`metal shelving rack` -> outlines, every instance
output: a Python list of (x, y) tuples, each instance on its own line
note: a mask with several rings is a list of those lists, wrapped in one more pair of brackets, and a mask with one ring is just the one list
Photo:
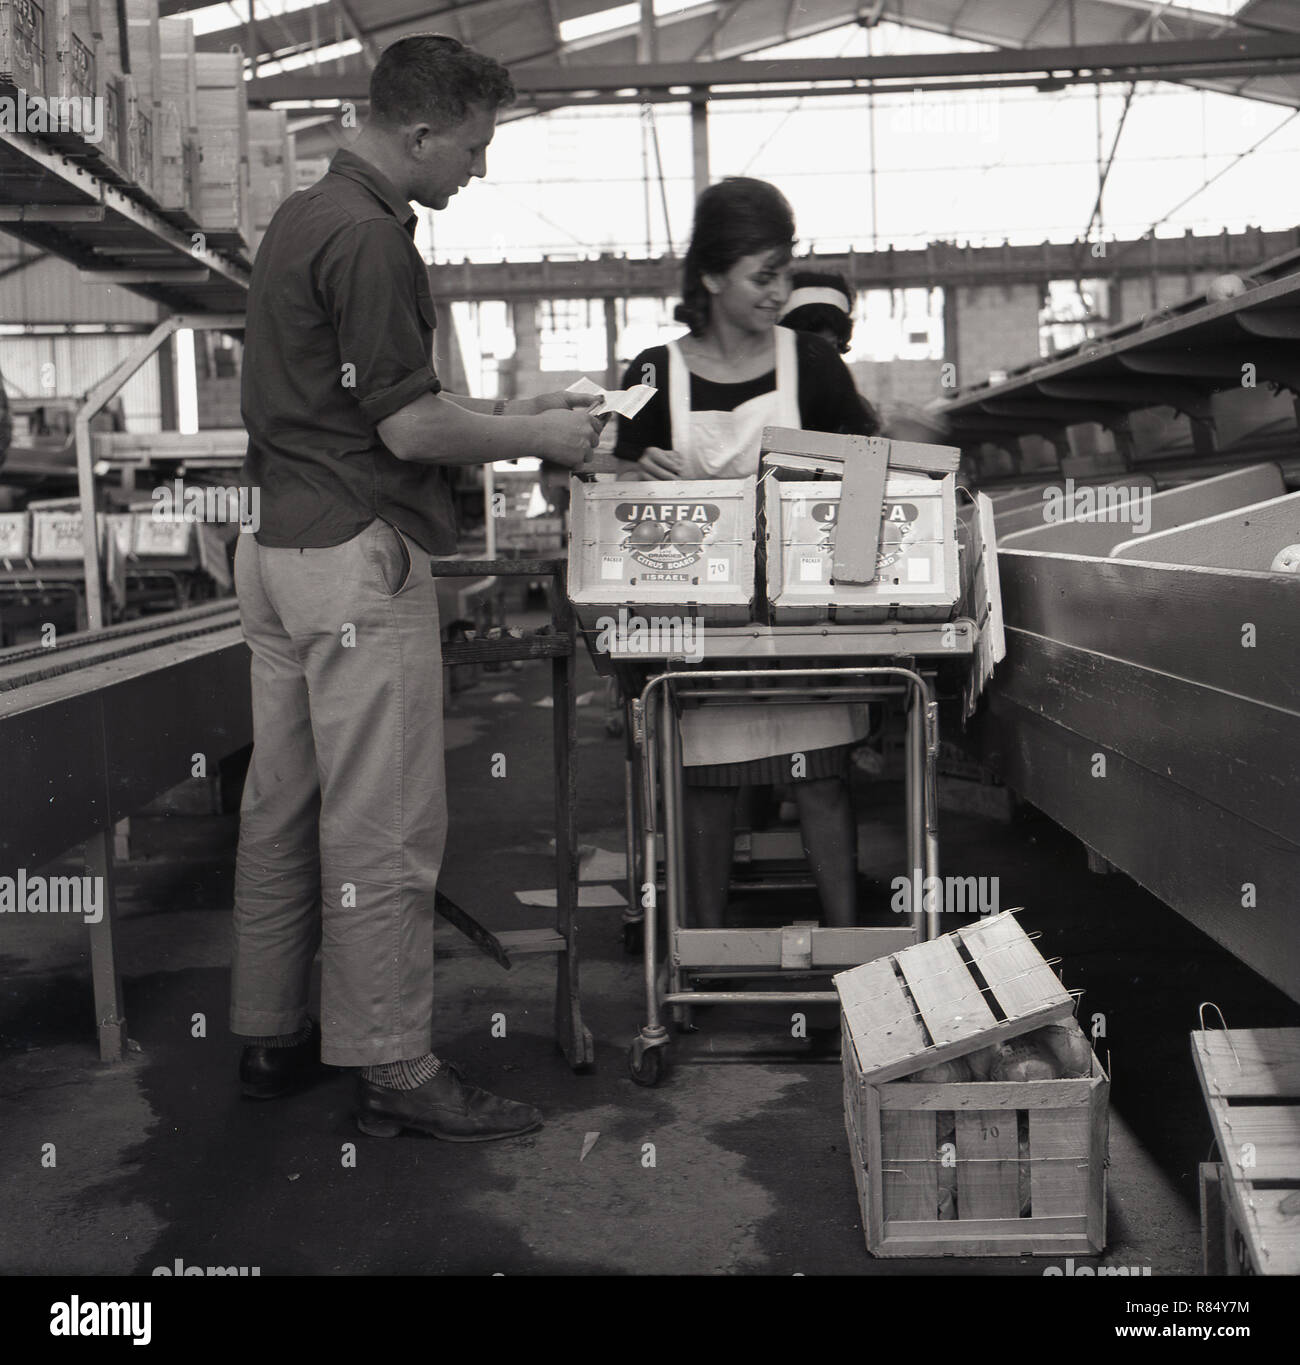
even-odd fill
[(139, 187), (115, 184), (94, 172), (70, 147), (62, 148), (35, 136), (0, 130), (0, 229), (74, 265), (86, 283), (119, 285), (172, 311), (109, 374), (89, 391), (76, 413), (74, 429), (79, 493), (82, 511), (87, 620), (92, 631), (105, 625), (95, 514), (94, 463), (89, 422), (173, 333), (182, 329), (242, 332), (250, 266), (242, 254), (212, 249), (202, 228), (185, 214), (161, 214)]

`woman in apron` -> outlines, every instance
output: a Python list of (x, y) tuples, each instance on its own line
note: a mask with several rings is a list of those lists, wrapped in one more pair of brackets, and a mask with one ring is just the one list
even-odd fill
[[(675, 314), (690, 334), (637, 355), (623, 379), (624, 387), (647, 382), (659, 390), (634, 419), (620, 419), (615, 455), (633, 464), (622, 477), (658, 479), (741, 479), (757, 477), (762, 429), (769, 425), (866, 435), (876, 429), (841, 359), (826, 340), (775, 325), (790, 293), (790, 270), (795, 234), (793, 211), (778, 189), (762, 181), (732, 177), (706, 189), (697, 202), (691, 244), (685, 261), (683, 299)], [(736, 797), (742, 784), (792, 783), (798, 806), (805, 849), (819, 889), (826, 923), (842, 927), (855, 923), (856, 831), (848, 795), (848, 750), (867, 733), (862, 708), (845, 705), (708, 705), (682, 715), (688, 912), (695, 927), (720, 926), (730, 879)]]

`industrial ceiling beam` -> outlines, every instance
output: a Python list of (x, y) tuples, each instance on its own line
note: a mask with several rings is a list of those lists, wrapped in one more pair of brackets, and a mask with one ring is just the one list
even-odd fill
[[(617, 95), (621, 92), (666, 92), (735, 86), (803, 85), (818, 82), (891, 81), (1032, 75), (1042, 84), (1284, 74), (1300, 68), (1300, 34), (1170, 42), (1106, 44), (1032, 49), (805, 59), (713, 61), (615, 65), (513, 66), (510, 75), (521, 97)], [(282, 75), (249, 82), (249, 101), (365, 99), (365, 74), (354, 69), (339, 76)]]
[[(799, 260), (800, 267), (842, 273), (854, 289), (974, 286), (1076, 279), (1078, 243), (1046, 243), (1030, 246), (961, 247), (938, 242), (924, 249), (813, 255)], [(461, 301), (536, 298), (610, 298), (672, 295), (680, 286), (680, 260), (665, 258), (643, 259), (605, 256), (587, 260), (545, 260), (541, 262), (443, 262), (430, 270), (430, 284), (438, 300)], [(1107, 272), (1110, 279), (1232, 271), (1248, 274), (1269, 261), (1295, 252), (1300, 243), (1300, 230), (1162, 239), (1155, 259), (1133, 252), (1118, 274)], [(1109, 251), (1123, 243), (1107, 243)]]

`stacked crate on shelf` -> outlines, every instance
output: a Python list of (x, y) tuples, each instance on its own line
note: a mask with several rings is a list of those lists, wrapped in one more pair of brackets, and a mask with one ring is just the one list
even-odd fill
[(126, 149), (131, 180), (156, 198), (160, 169), (160, 152), (158, 132), (158, 108), (161, 96), (161, 57), (158, 10), (158, 0), (126, 0), (127, 31), (126, 35), (130, 71), (124, 77), (126, 97)]
[[(45, 12), (45, 88), (49, 96), (59, 98), (63, 111), (92, 109), (97, 87), (96, 39), (93, 30), (99, 26), (84, 3), (80, 15), (74, 13), (73, 0), (47, 0)], [(46, 136), (72, 157), (94, 160), (93, 138), (102, 138), (105, 130), (92, 113), (92, 124), (85, 124), (78, 112), (80, 126), (51, 129)]]
[(156, 140), (159, 156), (159, 178), (154, 197), (162, 209), (169, 214), (184, 217), (188, 225), (198, 225), (194, 215), (198, 169), (198, 127), (197, 76), (193, 24), (190, 19), (160, 19), (158, 26), (160, 53), (160, 84)]
[(1012, 914), (998, 913), (940, 938), (917, 944), (835, 976), (842, 1008), (845, 1120), (868, 1250), (878, 1256), (1005, 1256), (1096, 1255), (1105, 1249), (1109, 1079), (1072, 1017), (1073, 1001)]
[(0, 88), (11, 88), (32, 95), (45, 96), (47, 83), (47, 60), (53, 46), (47, 18), (46, 4), (41, 0), (0, 0)]
[(194, 213), (211, 246), (246, 249), (250, 234), (248, 218), (248, 119), (242, 54), (237, 50), (227, 53), (196, 53), (199, 156), (197, 204)]
[(126, 121), (125, 94), (121, 68), (122, 41), (116, 0), (59, 0), (60, 36), (57, 57), (62, 67), (60, 96), (97, 100), (93, 125), (83, 124), (86, 148), (95, 159), (95, 172), (117, 183), (129, 182), (129, 156), (125, 153)]
[(249, 246), (254, 254), (269, 223), (280, 203), (294, 192), (296, 180), (292, 139), (288, 131), (286, 113), (278, 110), (250, 110), (248, 114), (250, 209), (252, 236)]

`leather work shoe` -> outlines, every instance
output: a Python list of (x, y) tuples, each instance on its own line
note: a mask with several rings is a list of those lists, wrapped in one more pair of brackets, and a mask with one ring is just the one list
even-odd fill
[(543, 1116), (536, 1107), (498, 1097), (468, 1083), (459, 1068), (445, 1061), (435, 1077), (413, 1091), (398, 1091), (379, 1087), (363, 1079), (359, 1079), (357, 1122), (361, 1132), (377, 1137), (394, 1137), (407, 1128), (447, 1141), (458, 1142), (491, 1141), (520, 1135), (542, 1127)]
[(309, 1083), (321, 1070), (321, 1031), (318, 1021), (309, 1017), (310, 1035), (304, 1042), (288, 1047), (246, 1046), (241, 1053), (240, 1078), (243, 1095), (248, 1098), (262, 1100), (279, 1098), (289, 1094)]

